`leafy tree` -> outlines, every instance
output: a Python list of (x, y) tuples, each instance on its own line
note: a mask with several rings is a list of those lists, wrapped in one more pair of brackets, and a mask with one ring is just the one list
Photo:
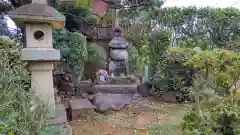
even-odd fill
[(149, 56), (149, 60), (150, 64), (149, 64), (151, 76), (155, 74), (160, 63), (162, 61), (162, 57), (165, 52), (170, 45), (171, 43), (171, 35), (169, 31), (164, 29), (162, 29), (160, 30), (155, 32), (149, 35), (148, 42)]
[(206, 7), (202, 8), (190, 7), (166, 7), (168, 8), (163, 8), (153, 11), (149, 13), (148, 20), (154, 20), (155, 26), (160, 27), (168, 28), (172, 32), (174, 45), (179, 45), (180, 42), (185, 42), (190, 39), (191, 39), (193, 43), (201, 47), (206, 48), (206, 42), (210, 47), (213, 46), (221, 47), (226, 46), (231, 39), (239, 35), (239, 26), (237, 22), (239, 21), (239, 17), (240, 13), (238, 9), (234, 8), (216, 8)]

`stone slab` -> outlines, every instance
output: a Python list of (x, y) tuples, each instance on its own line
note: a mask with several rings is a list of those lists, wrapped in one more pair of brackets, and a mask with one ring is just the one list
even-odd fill
[(89, 100), (85, 99), (74, 99), (76, 100), (71, 100), (69, 101), (71, 109), (75, 110), (84, 109), (93, 108), (93, 106)]
[(88, 99), (77, 99), (73, 100), (70, 100), (69, 103), (69, 110), (71, 115), (70, 119), (72, 120), (76, 120), (80, 118), (84, 118), (89, 119), (94, 113), (94, 107)]
[(104, 112), (110, 110), (118, 111), (122, 109), (124, 106), (129, 104), (133, 102), (132, 101), (136, 100), (137, 96), (137, 94), (112, 94), (102, 93), (98, 93), (94, 95), (92, 102), (95, 107), (95, 110), (99, 112)]
[(118, 85), (112, 85), (108, 84), (110, 85), (96, 85), (92, 87), (94, 93), (105, 93), (120, 94), (133, 94), (137, 93), (137, 86), (139, 85), (135, 84), (127, 84), (129, 85), (124, 84), (120, 85), (122, 84)]
[(58, 50), (51, 48), (26, 48), (22, 49), (22, 59), (28, 61), (59, 61), (61, 57), (60, 54), (60, 50)]

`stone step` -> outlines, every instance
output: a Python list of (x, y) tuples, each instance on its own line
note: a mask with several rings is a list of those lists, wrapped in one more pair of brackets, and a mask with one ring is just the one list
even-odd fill
[(78, 120), (80, 118), (84, 118), (89, 119), (90, 116), (91, 118), (93, 113), (94, 115), (94, 107), (91, 102), (87, 99), (73, 99), (75, 100), (70, 100), (69, 103), (69, 110), (71, 115), (70, 120)]
[(95, 93), (105, 93), (120, 94), (133, 94), (137, 93), (137, 88), (138, 84), (107, 84), (105, 85), (94, 85), (92, 88), (92, 92)]

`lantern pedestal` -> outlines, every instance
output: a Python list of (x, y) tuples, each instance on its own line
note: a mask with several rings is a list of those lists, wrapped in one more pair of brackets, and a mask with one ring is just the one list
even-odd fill
[(51, 118), (55, 118), (55, 103), (54, 92), (52, 72), (53, 68), (53, 62), (29, 62), (28, 67), (29, 72), (30, 70), (31, 76), (31, 86), (32, 90), (34, 90), (36, 95), (43, 101), (46, 103), (49, 110), (49, 117)]

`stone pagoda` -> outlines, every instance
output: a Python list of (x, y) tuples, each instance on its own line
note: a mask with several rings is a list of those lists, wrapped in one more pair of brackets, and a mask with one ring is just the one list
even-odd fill
[(122, 74), (127, 75), (128, 71), (128, 53), (127, 51), (128, 43), (123, 36), (123, 31), (122, 29), (117, 27), (114, 31), (115, 35), (113, 39), (110, 41), (109, 46), (109, 74), (112, 76), (120, 76)]
[[(60, 60), (60, 51), (53, 48), (52, 37), (52, 29), (63, 29), (65, 25), (65, 17), (52, 7), (47, 5), (46, 0), (32, 0), (32, 3), (24, 5), (8, 13), (9, 17), (13, 20), (18, 27), (25, 29), (24, 34), (24, 47), (22, 50), (22, 59), (28, 62), (28, 69), (31, 74), (31, 86), (35, 93), (41, 100), (45, 102), (49, 109), (49, 121), (45, 124), (56, 125), (57, 129), (59, 129), (58, 125), (62, 122), (67, 122), (66, 119), (60, 119), (55, 116), (60, 114), (59, 108), (61, 108), (61, 114), (64, 114), (66, 108), (55, 105), (55, 99), (54, 92), (52, 71), (54, 67), (54, 62)], [(49, 132), (54, 132), (53, 130)], [(64, 117), (64, 115), (61, 116)]]

